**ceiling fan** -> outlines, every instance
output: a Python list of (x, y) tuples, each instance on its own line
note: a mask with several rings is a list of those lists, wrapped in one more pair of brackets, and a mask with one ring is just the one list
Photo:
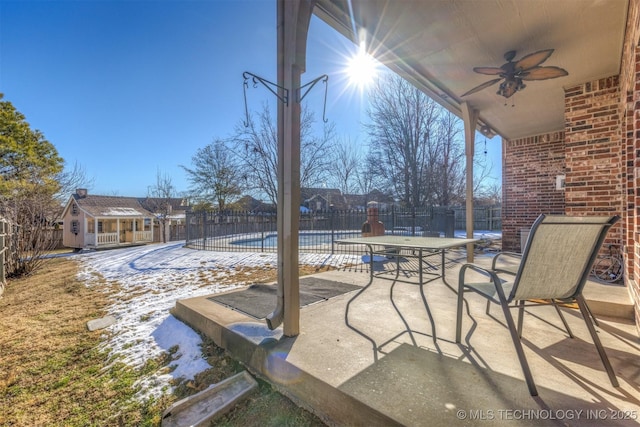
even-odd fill
[(497, 94), (502, 96), (508, 98), (527, 86), (522, 81), (541, 80), (551, 79), (568, 75), (567, 71), (559, 67), (553, 66), (539, 66), (549, 58), (555, 49), (545, 49), (527, 55), (515, 62), (512, 62), (516, 54), (515, 50), (509, 51), (504, 54), (504, 57), (507, 62), (500, 67), (473, 67), (474, 71), (481, 74), (500, 76), (498, 78), (488, 81), (468, 91), (460, 96), (463, 97), (475, 93), (499, 82), (504, 79), (500, 84)]

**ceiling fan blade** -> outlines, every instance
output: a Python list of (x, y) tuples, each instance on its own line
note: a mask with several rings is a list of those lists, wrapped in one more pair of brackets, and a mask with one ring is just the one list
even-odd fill
[(535, 52), (525, 56), (515, 63), (515, 67), (514, 67), (516, 71), (522, 71), (530, 69), (535, 67), (539, 65), (549, 58), (554, 51), (554, 49), (548, 49)]
[(564, 76), (569, 75), (567, 71), (561, 68), (553, 66), (548, 66), (546, 67), (535, 67), (531, 69), (520, 74), (519, 77), (523, 80), (543, 80), (555, 78)]
[(499, 75), (505, 71), (501, 68), (495, 67), (474, 67), (473, 70), (477, 73), (488, 75)]
[(488, 87), (502, 80), (501, 78), (497, 78), (499, 79), (494, 79), (486, 82), (472, 89), (461, 95), (461, 97), (462, 97), (475, 93)]

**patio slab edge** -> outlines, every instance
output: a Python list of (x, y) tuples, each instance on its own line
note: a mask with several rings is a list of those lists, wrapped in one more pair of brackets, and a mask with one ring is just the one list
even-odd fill
[(634, 307), (631, 301), (628, 288), (625, 286), (599, 283), (595, 281), (589, 280), (584, 289), (584, 296), (593, 314), (597, 316), (603, 316), (628, 320), (633, 321), (635, 316), (634, 311)]
[(270, 335), (264, 323), (209, 301), (209, 295), (176, 301), (175, 307), (171, 311), (174, 316), (194, 328), (202, 332), (244, 365), (253, 374), (272, 384), (277, 390), (292, 400), (299, 406), (313, 413), (329, 426), (348, 425), (389, 426), (401, 426), (399, 422), (380, 412), (353, 396), (338, 389), (319, 378), (301, 369), (281, 356), (296, 339), (282, 336), (281, 331)]

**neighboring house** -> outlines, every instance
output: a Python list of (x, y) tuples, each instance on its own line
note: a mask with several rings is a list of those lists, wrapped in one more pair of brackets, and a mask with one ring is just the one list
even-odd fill
[[(89, 195), (86, 189), (78, 189), (70, 198), (65, 207), (62, 215), (63, 223), (63, 246), (80, 249), (84, 248), (97, 249), (150, 243), (154, 241), (154, 227), (157, 222), (158, 213), (154, 213), (154, 199), (129, 197)], [(180, 217), (184, 218), (184, 213), (177, 215), (176, 222)], [(172, 214), (171, 219), (176, 214), (171, 207)], [(174, 202), (172, 198), (172, 207)]]
[(365, 195), (353, 194), (345, 194), (344, 197), (346, 201), (348, 209), (365, 210), (371, 203), (375, 203), (380, 210), (385, 210), (389, 209), (394, 205), (394, 201), (393, 197), (386, 195), (378, 190), (372, 190), (371, 192)]
[(236, 206), (239, 210), (247, 210), (251, 212), (267, 212), (271, 211), (275, 212), (277, 208), (275, 205), (263, 202), (250, 196), (247, 195), (240, 198), (237, 202), (233, 203), (234, 210)]
[(307, 208), (311, 211), (326, 211), (332, 208), (338, 210), (350, 210), (352, 209), (365, 211), (369, 202), (376, 202), (381, 210), (390, 208), (394, 201), (392, 197), (386, 195), (378, 190), (372, 190), (369, 194), (365, 195), (342, 194), (339, 189), (329, 188), (301, 188), (301, 198), (303, 206)]
[(339, 189), (329, 188), (301, 188), (301, 199), (303, 205), (312, 211), (324, 211), (328, 210), (332, 207), (339, 210), (345, 209), (344, 197)]

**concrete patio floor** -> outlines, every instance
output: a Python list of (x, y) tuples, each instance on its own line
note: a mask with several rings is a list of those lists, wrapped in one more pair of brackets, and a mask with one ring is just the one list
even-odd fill
[[(390, 298), (391, 281), (377, 280), (350, 305), (348, 316), (350, 327), (344, 322), (347, 303), (357, 291), (301, 308), (299, 337), (284, 337), (281, 330), (269, 331), (264, 320), (257, 320), (202, 297), (177, 301), (174, 315), (207, 335), (247, 366), (250, 371), (268, 381), (297, 403), (313, 412), (329, 425), (354, 426), (465, 426), (510, 425), (628, 426), (640, 424), (640, 343), (625, 287), (590, 282), (584, 294), (601, 325), (597, 329), (620, 384), (617, 389), (611, 385), (580, 313), (574, 309), (563, 309), (576, 338), (570, 339), (552, 307), (528, 307), (524, 324), (523, 343), (539, 393), (537, 397), (530, 396), (500, 308), (493, 305), (489, 315), (485, 314), (486, 300), (474, 294), (464, 294), (469, 307), (463, 318), (463, 345), (455, 344), (456, 294), (439, 278), (423, 288), (435, 323), (437, 340), (433, 341), (431, 325), (417, 285), (397, 282), (393, 289), (393, 304)], [(321, 278), (364, 286), (370, 275), (361, 269), (321, 273)], [(457, 289), (459, 263), (449, 261), (446, 272), (448, 284)], [(476, 263), (488, 265), (489, 257), (476, 258)], [(459, 260), (464, 257), (454, 253), (450, 256)], [(614, 313), (628, 318), (611, 317)]]

